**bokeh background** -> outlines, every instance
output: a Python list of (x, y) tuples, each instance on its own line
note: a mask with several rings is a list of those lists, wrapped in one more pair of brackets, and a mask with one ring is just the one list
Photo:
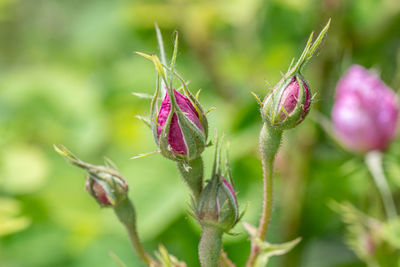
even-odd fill
[[(331, 17), (331, 27), (322, 48), (303, 73), (316, 96), (309, 118), (295, 129), (285, 133), (282, 150), (278, 157), (274, 211), (268, 240), (280, 243), (300, 236), (304, 239), (293, 251), (272, 261), (270, 266), (302, 266), (306, 267), (365, 266), (346, 244), (345, 226), (340, 216), (327, 205), (331, 200), (346, 201), (378, 219), (384, 219), (380, 198), (362, 159), (339, 148), (315, 120), (317, 111), (329, 117), (334, 98), (335, 85), (342, 74), (353, 63), (375, 68), (387, 84), (395, 90), (400, 89), (400, 2), (396, 0), (234, 0), (230, 1), (148, 0), (139, 1), (77, 0), (0, 0), (0, 267), (57, 267), (117, 266), (109, 255), (111, 250), (130, 266), (142, 266), (132, 251), (127, 236), (111, 210), (99, 208), (84, 190), (84, 173), (66, 163), (52, 148), (53, 143), (62, 143), (86, 161), (101, 164), (104, 156), (111, 158), (128, 180), (131, 196), (137, 208), (140, 234), (147, 249), (154, 252), (161, 242), (178, 258), (186, 261), (190, 267), (198, 266), (197, 247), (200, 231), (193, 219), (186, 213), (189, 208), (188, 190), (180, 179), (174, 164), (158, 155), (130, 161), (131, 156), (156, 150), (151, 131), (134, 115), (148, 115), (149, 100), (137, 98), (131, 92), (152, 94), (155, 87), (155, 72), (151, 63), (133, 53), (139, 51), (150, 53), (158, 53), (154, 22), (158, 23), (163, 33), (167, 54), (171, 55), (173, 31), (178, 29), (180, 36), (177, 70), (189, 81), (192, 92), (202, 89), (200, 100), (205, 108), (217, 107), (209, 116), (211, 133), (224, 132), (231, 141), (231, 164), (241, 207), (250, 206), (244, 221), (256, 223), (261, 207), (261, 165), (256, 144), (261, 124), (257, 103), (251, 95), (251, 90), (263, 97), (269, 88), (280, 79), (280, 71), (286, 71), (292, 58), (299, 56), (311, 31), (320, 31)], [(385, 169), (397, 204), (400, 199), (400, 142), (396, 141), (385, 156)], [(249, 243), (242, 226), (238, 225), (233, 231), (239, 234), (225, 239), (225, 248), (232, 259), (243, 267), (249, 250)], [(209, 148), (204, 154), (208, 174), (212, 160), (213, 149)]]

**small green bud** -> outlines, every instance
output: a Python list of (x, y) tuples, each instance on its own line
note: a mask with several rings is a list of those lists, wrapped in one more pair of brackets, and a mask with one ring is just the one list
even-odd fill
[(201, 193), (196, 212), (197, 218), (200, 223), (203, 227), (208, 226), (215, 226), (225, 232), (229, 232), (236, 224), (240, 219), (238, 204), (236, 194), (232, 184), (232, 180), (228, 163), (226, 160), (226, 167), (223, 175), (222, 172), (220, 154), (220, 149), (217, 144), (216, 149), (216, 153), (214, 166), (211, 180), (208, 183)]
[(239, 217), (238, 205), (236, 195), (231, 184), (225, 179), (221, 181), (220, 177), (215, 176), (206, 186), (200, 197), (197, 213), (197, 218), (202, 226), (210, 225), (217, 226), (225, 232), (227, 232), (235, 226)]

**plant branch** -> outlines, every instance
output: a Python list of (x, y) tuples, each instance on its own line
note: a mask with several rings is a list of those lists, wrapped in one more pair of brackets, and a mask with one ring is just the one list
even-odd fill
[[(257, 232), (256, 238), (263, 240), (266, 238), (267, 233), (271, 217), (273, 202), (273, 165), (276, 154), (280, 145), (282, 135), (282, 131), (273, 129), (268, 127), (268, 126), (265, 122), (260, 133), (260, 150), (262, 158), (263, 170), (263, 206), (262, 213)], [(260, 249), (257, 244), (253, 241), (250, 255), (246, 265), (248, 267), (252, 267), (255, 263), (259, 253)]]
[(222, 240), (223, 230), (218, 227), (211, 225), (207, 225), (202, 228), (202, 234), (200, 239), (199, 248), (199, 254), (200, 262), (202, 267), (218, 267), (221, 252), (222, 244)]
[(121, 201), (118, 205), (114, 206), (114, 211), (120, 221), (125, 227), (128, 233), (130, 240), (135, 251), (141, 260), (148, 266), (159, 266), (158, 262), (155, 261), (145, 250), (141, 242), (137, 232), (136, 217), (136, 212), (133, 204), (128, 197), (124, 199), (126, 200)]
[(177, 163), (178, 169), (183, 179), (192, 191), (195, 200), (197, 201), (199, 198), (203, 185), (203, 180), (204, 170), (203, 161), (201, 157), (198, 157), (198, 158), (191, 161), (187, 163), (179, 162)]

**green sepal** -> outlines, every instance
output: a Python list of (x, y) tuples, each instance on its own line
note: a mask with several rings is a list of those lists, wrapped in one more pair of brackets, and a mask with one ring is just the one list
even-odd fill
[(179, 106), (176, 106), (176, 112), (177, 116), (179, 125), (187, 148), (186, 161), (190, 161), (199, 157), (204, 150), (206, 146), (206, 138), (203, 132), (180, 110)]
[[(240, 220), (243, 213), (239, 215), (239, 210), (231, 176), (229, 165), (228, 156), (226, 156), (225, 166), (225, 170), (223, 171), (221, 156), (222, 145), (217, 137), (215, 152), (214, 164), (212, 168), (211, 178), (201, 193), (196, 212), (198, 220), (202, 226), (208, 225), (206, 226), (218, 227), (224, 232), (229, 232), (236, 224)], [(227, 185), (222, 181), (226, 180), (231, 185), (233, 190), (231, 191)]]
[(225, 232), (229, 232), (236, 224), (239, 217), (239, 212), (237, 204), (235, 197), (226, 186), (224, 183), (221, 183), (219, 187), (218, 198), (220, 208), (218, 216), (218, 220), (221, 225), (220, 226)]
[(185, 94), (186, 98), (187, 96), (195, 108), (199, 116), (199, 119), (203, 127), (205, 138), (207, 141), (208, 135), (208, 123), (205, 111), (204, 110), (200, 104), (198, 100), (191, 92), (188, 88), (186, 84), (184, 79), (174, 70), (173, 69), (173, 73), (178, 79), (181, 83), (183, 87)]
[(158, 132), (157, 132), (159, 124), (157, 123), (158, 119), (158, 100), (160, 89), (160, 77), (157, 73), (156, 85), (156, 89), (153, 98), (151, 102), (150, 111), (151, 125), (153, 136), (154, 139), (157, 145), (158, 147), (159, 145)]
[(207, 184), (203, 190), (200, 196), (199, 202), (197, 206), (197, 213), (196, 211), (197, 218), (202, 225), (216, 225), (218, 220), (217, 201), (217, 197), (218, 187), (219, 181), (217, 176), (214, 176), (211, 180), (207, 181)]
[(158, 143), (160, 150), (161, 154), (168, 158), (172, 160), (179, 161), (184, 159), (182, 155), (176, 153), (172, 153), (172, 149), (169, 144), (168, 139), (169, 132), (172, 119), (175, 112), (176, 104), (175, 98), (173, 93), (171, 89), (167, 87), (167, 93), (170, 100), (171, 106), (169, 114), (165, 123), (161, 131)]

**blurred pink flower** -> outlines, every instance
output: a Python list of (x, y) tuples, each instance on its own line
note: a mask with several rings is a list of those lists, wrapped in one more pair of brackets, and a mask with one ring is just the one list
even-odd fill
[(340, 80), (337, 86), (336, 91), (335, 103), (333, 107), (332, 117), (335, 133), (346, 148), (354, 152), (365, 153), (374, 150), (384, 150), (388, 146), (395, 135), (398, 117), (398, 106), (396, 94), (382, 82), (376, 74), (370, 72), (361, 66), (354, 64)]

